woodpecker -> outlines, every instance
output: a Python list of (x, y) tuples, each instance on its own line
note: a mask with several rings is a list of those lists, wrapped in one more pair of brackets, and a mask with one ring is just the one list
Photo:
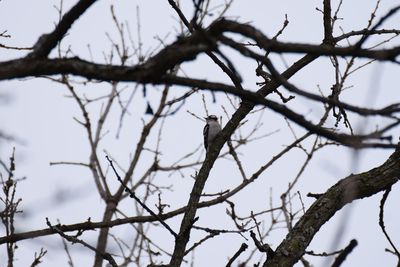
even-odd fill
[(218, 121), (218, 120), (217, 116), (213, 115), (209, 115), (209, 116), (205, 118), (206, 122), (206, 124), (203, 130), (204, 141), (204, 145), (207, 152), (208, 149), (208, 145), (209, 146), (216, 136), (221, 130), (221, 127)]

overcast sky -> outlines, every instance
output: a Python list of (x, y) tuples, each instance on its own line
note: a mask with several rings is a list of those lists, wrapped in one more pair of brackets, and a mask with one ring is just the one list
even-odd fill
[[(20, 207), (27, 212), (17, 220), (17, 232), (45, 228), (45, 216), (55, 223), (59, 220), (64, 224), (83, 222), (89, 217), (94, 221), (101, 221), (104, 207), (88, 170), (79, 167), (49, 166), (50, 161), (87, 161), (89, 153), (85, 130), (73, 118), (82, 118), (75, 102), (70, 97), (66, 88), (44, 78), (0, 81), (0, 130), (17, 138), (17, 142), (0, 142), (0, 159), (7, 160), (14, 146), (16, 150), (17, 166), (16, 176), (28, 178), (18, 184), (17, 196), (24, 198)], [(110, 5), (115, 3), (115, 12), (120, 21), (129, 23), (133, 39), (137, 41), (137, 7), (139, 7), (141, 34), (144, 51), (152, 51), (160, 45), (160, 37), (166, 43), (174, 41), (179, 31), (177, 17), (166, 1), (98, 1), (77, 21), (62, 42), (62, 49), (72, 48), (73, 54), (85, 59), (102, 63), (111, 46), (106, 33), (117, 40), (118, 35), (111, 18)], [(351, 204), (323, 226), (308, 249), (320, 252), (332, 249), (332, 240), (340, 233), (344, 233), (338, 248), (343, 248), (353, 237), (360, 243), (342, 266), (394, 266), (397, 258), (383, 250), (389, 245), (379, 229), (378, 218), (380, 195)], [(269, 36), (273, 36), (282, 26), (286, 13), (290, 24), (281, 37), (282, 41), (320, 43), (323, 38), (322, 15), (315, 7), (322, 8), (322, 1), (254, 1), (236, 0), (227, 13), (228, 18), (249, 22)], [(304, 197), (309, 192), (318, 193), (323, 192), (337, 181), (353, 172), (367, 171), (386, 160), (391, 150), (362, 150), (355, 159), (353, 151), (346, 148), (331, 147), (317, 153), (295, 190), (302, 192), (307, 209), (314, 200)], [(0, 5), (0, 32), (7, 30), (12, 38), (0, 39), (1, 44), (22, 47), (32, 46), (41, 34), (51, 31), (59, 17), (55, 7), (60, 1), (1, 0)], [(399, 100), (398, 88), (398, 65), (377, 63), (366, 67), (350, 78), (348, 85), (355, 86), (342, 95), (346, 101), (359, 105), (369, 104), (379, 108)], [(273, 188), (275, 205), (279, 205), (279, 197), (299, 170), (306, 157), (301, 151), (294, 151), (282, 159), (263, 175), (263, 179), (250, 186), (234, 198), (239, 212), (259, 211), (268, 208), (269, 188)], [(184, 108), (166, 124), (163, 137), (163, 163), (167, 164), (173, 162), (201, 144), (203, 123), (189, 114), (186, 110), (204, 117), (202, 94), (198, 93), (189, 99)], [(140, 131), (141, 119), (148, 120), (145, 114), (146, 101), (155, 106), (161, 92), (149, 85), (146, 97), (139, 90), (131, 106), (131, 113), (124, 125), (124, 130), (119, 139), (115, 139), (120, 113), (115, 110), (107, 127), (109, 132), (101, 146), (126, 167)], [(260, 143), (250, 144), (240, 151), (244, 165), (249, 174), (294, 140), (284, 120), (267, 110), (259, 135), (279, 131)], [(69, 266), (58, 235), (19, 242), (15, 266), (26, 266), (32, 262), (34, 252), (44, 247), (49, 251), (40, 266)], [(209, 266), (211, 254), (214, 266), (224, 266), (243, 241), (253, 245), (238, 235), (215, 237), (195, 252), (196, 266)], [(302, 88), (315, 91), (319, 86), (327, 93), (334, 80), (334, 74), (327, 58), (309, 65), (291, 80)], [(369, 16), (375, 5), (374, 1), (356, 1), (346, 0), (340, 12), (338, 24), (346, 31), (363, 29), (367, 24)], [(212, 170), (206, 189), (207, 193), (219, 192), (239, 184), (242, 179), (237, 172), (226, 168), (233, 164), (221, 158)], [(174, 190), (165, 196), (172, 210), (186, 204), (193, 181), (190, 177), (194, 170), (182, 176), (165, 177), (167, 183), (174, 183)], [(199, 57), (197, 61), (183, 65), (184, 70), (195, 77), (228, 82), (227, 78), (205, 57)], [(395, 186), (388, 200), (385, 222), (395, 243), (400, 244), (400, 231), (398, 225), (399, 186)], [(234, 228), (231, 221), (225, 213), (226, 205), (221, 205), (210, 210), (199, 210), (200, 225), (207, 226), (213, 216), (213, 227)], [(227, 49), (227, 55), (233, 58), (247, 88), (256, 90), (255, 63), (241, 59), (238, 54)], [(217, 94), (217, 102), (213, 104), (211, 94), (204, 92), (211, 113), (223, 116), (223, 124), (227, 121), (221, 105), (227, 106), (230, 114), (234, 112), (223, 94)], [(322, 107), (299, 98), (293, 106), (304, 113), (308, 119), (316, 121), (321, 115)], [(75, 244), (72, 249), (76, 266), (90, 266), (93, 262), (93, 253)], [(78, 88), (93, 98), (109, 91), (109, 84), (101, 83)], [(26, 51), (0, 49), (0, 61), (25, 56)], [(162, 228), (150, 233), (160, 237), (162, 245), (171, 251), (173, 240)], [(360, 121), (358, 117), (351, 117), (358, 129), (372, 130), (379, 121), (374, 120)], [(275, 249), (287, 232), (283, 229), (273, 232), (267, 242)], [(392, 0), (383, 0), (377, 14), (378, 18), (399, 2)], [(116, 227), (112, 232), (133, 238), (134, 234), (129, 227)], [(398, 28), (399, 14), (385, 23), (384, 28)], [(6, 246), (0, 246), (0, 267), (6, 264)], [(308, 256), (309, 261), (323, 267), (325, 261)], [(284, 64), (280, 57), (273, 56), (274, 63), (283, 70)], [(191, 17), (190, 0), (183, 5), (183, 10)], [(64, 0), (64, 12), (77, 1)], [(173, 95), (180, 95), (186, 90), (173, 86)], [(179, 226), (180, 218), (168, 221), (176, 230)], [(284, 57), (288, 63), (298, 59), (298, 54)], [(84, 237), (94, 245), (96, 235), (88, 234)], [(94, 117), (100, 112), (100, 104), (91, 109)], [(343, 230), (337, 230), (344, 216), (347, 222)], [(134, 90), (134, 84), (120, 84), (130, 90)], [(243, 133), (250, 131), (251, 126), (243, 126)], [(201, 238), (200, 233), (193, 233), (192, 238)], [(396, 40), (383, 47), (400, 43)], [(4, 228), (0, 228), (0, 235), (4, 237)], [(150, 146), (157, 140), (153, 135)], [(341, 32), (337, 26), (335, 36)], [(299, 135), (305, 131), (297, 128)], [(332, 1), (335, 9), (338, 1)], [(144, 164), (138, 170), (146, 170)], [(257, 119), (256, 114), (249, 119)], [(123, 202), (124, 207), (131, 205)]]

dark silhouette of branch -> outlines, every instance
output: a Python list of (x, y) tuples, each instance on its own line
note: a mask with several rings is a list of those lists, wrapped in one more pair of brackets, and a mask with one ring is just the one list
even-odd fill
[(221, 20), (220, 24), (215, 23), (215, 28), (220, 27), (224, 33), (229, 32), (240, 34), (254, 40), (258, 46), (264, 49), (264, 50), (279, 53), (304, 53), (321, 56), (346, 56), (381, 60), (394, 61), (397, 63), (396, 58), (400, 53), (400, 46), (396, 46), (392, 48), (388, 49), (374, 50), (362, 49), (355, 46), (339, 47), (335, 47), (326, 44), (318, 45), (295, 43), (290, 43), (282, 42), (270, 39), (257, 29), (247, 24), (243, 24), (227, 20)]
[[(94, 79), (112, 81), (122, 81), (155, 82), (170, 69), (183, 62), (193, 60), (198, 54), (217, 49), (216, 43), (224, 32), (231, 32), (241, 34), (256, 41), (257, 45), (267, 51), (281, 53), (285, 52), (290, 53), (307, 53), (316, 56), (330, 56), (334, 55), (341, 56), (363, 57), (380, 60), (386, 60), (393, 61), (400, 53), (400, 46), (387, 49), (375, 50), (354, 48), (354, 46), (344, 47), (334, 47), (323, 44), (321, 45), (316, 45), (293, 43), (286, 43), (269, 39), (254, 27), (227, 20), (222, 19), (217, 21), (204, 31), (196, 31), (189, 36), (180, 38), (172, 44), (167, 46), (157, 54), (146, 61), (145, 63), (134, 66), (121, 66), (105, 65), (93, 63), (78, 58), (52, 59), (48, 59), (36, 56), (6, 61), (0, 63), (0, 80), (19, 78), (33, 76), (51, 75), (60, 74), (72, 74), (85, 77), (89, 79)], [(45, 54), (40, 47), (38, 54)], [(235, 83), (235, 86), (240, 89), (242, 87)], [(45, 45), (46, 48), (52, 45)]]
[(64, 233), (58, 226), (54, 225), (52, 225), (48, 219), (47, 217), (46, 219), (46, 223), (49, 227), (51, 231), (56, 233), (60, 235), (63, 238), (74, 244), (75, 243), (79, 243), (100, 255), (101, 257), (109, 262), (111, 266), (115, 267), (119, 267), (118, 266), (111, 254), (104, 252), (100, 251), (86, 242), (74, 236), (69, 236)]
[(97, 1), (95, 0), (80, 0), (75, 6), (71, 8), (69, 12), (66, 13), (56, 27), (53, 32), (41, 36), (33, 47), (33, 51), (28, 54), (28, 57), (32, 58), (36, 58), (47, 57), (51, 51), (62, 39), (67, 32), (75, 21), (94, 3)]
[(331, 267), (338, 267), (344, 262), (347, 257), (353, 250), (357, 245), (357, 240), (353, 239), (352, 239), (349, 244), (345, 247), (335, 259)]
[(155, 213), (145, 204), (140, 200), (130, 188), (125, 185), (122, 179), (116, 170), (111, 159), (107, 156), (106, 157), (112, 169), (118, 180), (124, 188), (126, 192), (128, 192), (130, 197), (134, 199), (136, 201), (148, 212), (160, 222), (175, 238), (177, 238), (177, 234), (172, 229), (169, 225), (165, 223), (163, 219)]
[[(275, 162), (300, 143), (311, 135), (307, 134), (296, 140), (291, 144), (286, 147), (258, 170), (248, 179), (243, 181), (242, 183), (235, 188), (214, 199), (200, 202), (197, 207), (198, 209), (222, 203), (242, 190), (243, 188), (252, 183), (269, 167)], [(101, 228), (108, 228), (120, 225), (136, 223), (152, 222), (157, 221), (157, 218), (150, 216), (135, 216), (121, 219), (117, 219), (110, 221), (104, 221), (96, 222), (86, 221), (86, 222), (68, 225), (62, 225), (58, 227), (64, 232), (80, 230), (91, 230)], [(22, 240), (44, 236), (53, 234), (54, 233), (47, 228), (44, 229), (14, 234), (8, 236), (0, 237), (0, 245), (9, 242), (14, 242)], [(183, 213), (186, 211), (186, 206), (164, 214), (157, 215), (164, 220), (168, 219)]]
[(326, 223), (337, 211), (347, 204), (355, 200), (371, 196), (386, 189), (397, 182), (400, 175), (400, 147), (397, 147), (393, 154), (380, 166), (363, 173), (353, 174), (341, 180), (319, 197), (299, 220), (281, 244), (276, 248), (274, 258), (266, 261), (263, 266), (268, 267), (278, 266), (282, 267), (289, 266), (293, 266), (304, 254), (307, 247), (322, 225)]
[[(133, 156), (123, 177), (119, 176), (111, 160), (107, 157), (110, 165), (121, 184), (113, 195), (97, 158), (98, 144), (101, 138), (102, 128), (114, 98), (123, 103), (123, 98), (118, 90), (113, 91), (99, 120), (95, 138), (91, 138), (91, 126), (88, 112), (82, 108), (91, 147), (91, 163), (86, 165), (103, 180), (95, 180), (96, 184), (104, 183), (104, 190), (98, 186), (99, 192), (106, 205), (102, 221), (93, 223), (89, 220), (83, 223), (52, 226), (47, 219), (49, 228), (17, 234), (12, 223), (5, 222), (12, 228), (0, 240), (0, 244), (6, 243), (10, 247), (9, 254), (13, 259), (13, 246), (20, 240), (59, 233), (67, 241), (80, 243), (96, 252), (94, 267), (101, 267), (105, 258), (113, 266), (117, 266), (113, 258), (106, 251), (110, 227), (131, 223), (160, 222), (175, 238), (174, 247), (169, 266), (174, 267), (181, 266), (187, 253), (218, 233), (213, 232), (187, 249), (194, 224), (199, 218), (195, 216), (199, 209), (222, 203), (253, 182), (280, 157), (296, 146), (303, 149), (300, 143), (313, 134), (317, 135), (315, 145), (322, 137), (352, 148), (397, 148), (388, 160), (380, 166), (367, 172), (348, 176), (340, 181), (323, 194), (309, 194), (317, 199), (292, 229), (292, 222), (298, 213), (288, 212), (284, 203), (281, 208), (286, 217), (291, 216), (288, 236), (274, 251), (267, 245), (262, 243), (263, 238), (256, 222), (260, 242), (253, 233), (250, 234), (259, 251), (268, 254), (264, 266), (292, 266), (301, 259), (304, 265), (308, 264), (302, 257), (307, 247), (322, 225), (344, 206), (354, 200), (370, 196), (386, 189), (380, 205), (379, 223), (386, 237), (400, 260), (400, 255), (386, 231), (383, 218), (384, 206), (392, 185), (397, 182), (400, 174), (400, 148), (395, 146), (387, 132), (400, 124), (397, 114), (400, 110), (400, 103), (395, 103), (380, 109), (365, 108), (339, 101), (339, 98), (321, 96), (302, 89), (288, 81), (292, 76), (319, 57), (330, 57), (334, 62), (339, 57), (351, 57), (351, 63), (347, 62), (349, 69), (355, 59), (362, 58), (399, 63), (400, 45), (383, 49), (361, 47), (374, 34), (400, 34), (400, 30), (377, 29), (386, 21), (400, 10), (400, 6), (391, 9), (372, 27), (372, 21), (380, 1), (371, 15), (367, 28), (350, 32), (334, 37), (333, 32), (341, 2), (332, 18), (331, 0), (323, 0), (323, 39), (321, 44), (281, 42), (278, 38), (289, 22), (286, 17), (283, 27), (272, 39), (252, 25), (222, 18), (216, 19), (207, 27), (203, 27), (203, 16), (211, 15), (207, 1), (193, 0), (195, 8), (193, 18), (190, 22), (174, 0), (167, 0), (189, 32), (183, 31), (174, 43), (162, 43), (157, 53), (145, 59), (139, 43), (138, 63), (128, 66), (127, 58), (131, 56), (124, 42), (124, 29), (111, 8), (113, 19), (121, 36), (123, 54), (115, 41), (110, 39), (121, 58), (121, 65), (93, 63), (77, 57), (63, 58), (49, 59), (49, 54), (63, 39), (76, 21), (94, 4), (97, 0), (77, 0), (76, 4), (63, 16), (59, 9), (60, 21), (52, 32), (40, 36), (27, 56), (12, 60), (0, 62), (0, 80), (42, 76), (56, 80), (52, 75), (62, 75), (62, 79), (71, 75), (102, 81), (110, 81), (115, 85), (120, 81), (127, 81), (145, 85), (165, 85), (159, 107), (150, 121), (144, 125)], [(144, 151), (151, 150), (145, 146), (146, 140), (157, 121), (172, 110), (165, 111), (177, 101), (186, 98), (191, 94), (167, 102), (168, 91), (171, 85), (188, 87), (195, 91), (222, 92), (239, 97), (241, 101), (239, 107), (231, 102), (235, 112), (209, 148), (204, 161), (199, 160), (193, 165), (198, 166), (202, 163), (200, 170), (196, 173), (192, 190), (185, 206), (163, 214), (160, 193), (159, 198), (160, 215), (155, 213), (146, 205), (146, 200), (139, 199), (135, 194), (135, 188), (142, 185), (153, 172), (160, 171), (159, 156), (163, 153), (157, 148), (154, 152), (154, 163), (142, 177), (129, 188), (128, 185)], [(212, 168), (226, 142), (245, 121), (256, 105), (261, 105), (303, 128), (307, 132), (299, 139), (291, 128), (296, 140), (251, 175), (247, 176), (233, 145), (229, 143), (229, 148), (244, 180), (238, 185), (218, 194), (207, 194), (214, 199), (206, 201), (200, 201)], [(380, 116), (393, 121), (370, 133), (354, 135), (326, 128), (307, 119), (303, 114), (289, 107), (285, 102), (299, 96), (324, 105), (328, 117), (330, 108), (339, 108), (341, 112), (349, 111), (362, 116)], [(207, 55), (231, 79), (227, 84), (177, 76), (180, 65), (194, 60), (201, 55)], [(257, 62), (256, 75), (264, 79), (259, 90), (245, 90), (239, 73), (229, 57), (221, 51), (227, 46), (238, 52), (243, 57)], [(129, 196), (151, 215), (111, 220), (117, 212), (121, 212), (118, 206), (121, 200)], [(304, 56), (281, 74), (268, 57), (270, 53), (296, 53)], [(101, 228), (95, 248), (85, 242), (64, 233), (79, 230), (78, 234), (85, 230)], [(147, 238), (142, 225), (133, 225), (138, 234), (133, 246), (138, 248), (140, 258), (142, 252), (149, 253), (151, 266), (153, 262), (150, 244), (146, 250), (138, 240)], [(333, 266), (340, 266), (357, 244), (353, 239), (336, 259)], [(178, 235), (165, 220), (183, 214)], [(361, 36), (357, 43), (337, 46), (340, 41), (355, 36)], [(247, 245), (243, 244), (227, 264), (228, 267), (246, 250)], [(278, 93), (282, 102), (270, 100), (271, 93)], [(290, 93), (289, 97), (277, 90), (282, 84)], [(339, 63), (332, 62), (339, 81)], [(72, 91), (73, 97), (79, 100), (79, 96)], [(241, 217), (232, 214), (234, 221)], [(151, 180), (145, 195), (150, 191)], [(15, 48), (0, 44), (4, 48)], [(80, 101), (81, 107), (87, 103)], [(129, 104), (121, 104), (125, 109)], [(126, 265), (131, 257), (126, 257)], [(277, 220), (273, 217), (273, 226)]]
[[(204, 51), (222, 71), (227, 74), (227, 75), (231, 80), (237, 89), (243, 89), (241, 83), (241, 79), (240, 77), (233, 66), (233, 64), (228, 64), (228, 66), (227, 66), (215, 55), (210, 51)], [(174, 1), (175, 0), (168, 0), (168, 1), (171, 6), (177, 13), (179, 17), (184, 24), (192, 34), (196, 31), (201, 32), (205, 31), (203, 29), (199, 28), (195, 20), (194, 23), (189, 23), (189, 22), (181, 10)], [(228, 59), (220, 52), (217, 48), (217, 52), (221, 55), (226, 59)], [(208, 36), (206, 32), (204, 36)], [(196, 9), (195, 13), (197, 13), (197, 6)]]
[(39, 253), (35, 252), (34, 257), (34, 259), (31, 265), (30, 266), (30, 267), (34, 267), (39, 265), (42, 261), (41, 261), (43, 257), (47, 254), (47, 250), (44, 250), (42, 247)]
[[(218, 155), (224, 144), (230, 137), (242, 121), (255, 106), (255, 104), (247, 101), (243, 101), (227, 123), (220, 134), (215, 139), (207, 152), (205, 161), (204, 162), (196, 177), (187, 206), (181, 225), (179, 234), (176, 240), (173, 254), (170, 263), (171, 266), (180, 266), (184, 256), (186, 246), (190, 238), (190, 227), (196, 215), (198, 203), (211, 169)], [(284, 77), (289, 78), (302, 68), (317, 58), (312, 55), (307, 55), (297, 61), (282, 74)], [(277, 82), (270, 82), (257, 91), (260, 97), (264, 97), (273, 92), (281, 84)]]
[[(388, 19), (395, 14), (400, 10), (400, 5), (397, 6), (391, 9), (371, 28), (372, 31), (376, 30)], [(366, 42), (366, 40), (371, 36), (366, 34), (367, 35), (363, 35), (361, 39), (355, 44), (355, 47), (359, 48), (363, 45), (362, 44)]]
[(274, 257), (275, 253), (272, 249), (268, 244), (262, 244), (256, 237), (255, 233), (252, 231), (251, 230), (250, 235), (254, 242), (257, 248), (260, 252), (266, 253), (267, 257), (267, 259), (272, 259)]
[(323, 3), (324, 8), (323, 13), (324, 36), (323, 43), (327, 44), (328, 45), (334, 45), (335, 42), (334, 41), (332, 29), (331, 7), (331, 1), (329, 0), (324, 0)]
[[(199, 88), (203, 88), (215, 91), (223, 91), (238, 95), (243, 99), (251, 102), (254, 104), (260, 104), (266, 106), (272, 110), (286, 117), (297, 124), (305, 128), (309, 131), (313, 133), (338, 142), (349, 147), (360, 148), (374, 147), (387, 148), (394, 148), (396, 145), (389, 143), (371, 143), (363, 142), (370, 138), (386, 140), (386, 137), (382, 137), (382, 133), (372, 133), (361, 136), (333, 132), (333, 131), (316, 125), (305, 119), (303, 115), (297, 113), (288, 108), (287, 106), (262, 97), (259, 93), (255, 93), (248, 90), (238, 90), (234, 87), (218, 83), (212, 83), (202, 80), (196, 80), (196, 83), (191, 79), (173, 77), (169, 77), (164, 80), (177, 84), (186, 85), (192, 84)], [(357, 110), (361, 112), (370, 113), (370, 114), (385, 113), (389, 109), (388, 107), (378, 110), (357, 109), (357, 107), (351, 106), (353, 111)], [(387, 129), (388, 130), (399, 124), (399, 120), (389, 125)], [(395, 105), (393, 109), (398, 110)]]
[(232, 264), (240, 255), (242, 253), (248, 248), (248, 245), (246, 243), (242, 243), (239, 249), (238, 250), (232, 257), (228, 262), (226, 266), (226, 267), (230, 267)]
[(395, 253), (399, 260), (400, 262), (400, 253), (387, 232), (386, 229), (384, 222), (384, 206), (389, 195), (391, 191), (391, 184), (385, 191), (382, 197), (380, 204), (379, 221), (379, 225), (386, 238), (390, 244)]

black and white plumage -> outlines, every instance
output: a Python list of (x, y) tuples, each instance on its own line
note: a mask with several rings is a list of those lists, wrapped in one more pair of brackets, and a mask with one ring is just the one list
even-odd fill
[(221, 131), (221, 127), (218, 121), (218, 120), (217, 116), (213, 115), (209, 115), (211, 116), (206, 117), (206, 124), (203, 130), (204, 142), (205, 149), (208, 150), (208, 147), (209, 145), (220, 131)]

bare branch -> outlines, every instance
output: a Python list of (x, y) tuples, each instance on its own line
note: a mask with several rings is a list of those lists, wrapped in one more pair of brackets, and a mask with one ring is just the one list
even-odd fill
[(63, 16), (61, 20), (56, 27), (53, 32), (41, 36), (33, 47), (33, 51), (27, 55), (30, 58), (36, 58), (47, 57), (51, 51), (64, 36), (76, 20), (94, 3), (97, 1), (95, 0), (81, 0), (73, 7)]
[(357, 240), (353, 239), (350, 242), (341, 252), (335, 259), (334, 263), (330, 266), (333, 267), (338, 267), (344, 262), (347, 257), (353, 250), (357, 245), (358, 244)]
[(77, 238), (78, 237), (70, 236), (66, 235), (58, 226), (52, 225), (48, 219), (47, 217), (46, 219), (46, 223), (52, 232), (54, 232), (58, 234), (67, 240), (72, 243), (77, 243), (81, 244), (87, 248), (101, 255), (101, 257), (109, 262), (111, 266), (115, 267), (119, 267), (118, 266), (111, 254), (100, 251), (94, 247), (82, 240)]
[(391, 186), (389, 186), (385, 191), (382, 197), (380, 205), (379, 220), (379, 225), (386, 238), (390, 244), (395, 253), (400, 261), (400, 253), (387, 232), (386, 229), (384, 222), (384, 206), (389, 195), (391, 191)]
[(233, 266), (232, 265), (232, 264), (240, 255), (241, 254), (248, 248), (248, 245), (246, 243), (242, 243), (239, 249), (238, 250), (232, 257), (228, 262), (226, 266), (227, 267)]
[(106, 156), (106, 158), (108, 161), (113, 170), (115, 175), (117, 176), (118, 180), (129, 194), (129, 196), (137, 201), (141, 206), (161, 223), (176, 239), (177, 235), (174, 231), (173, 231), (169, 225), (164, 222), (164, 220), (163, 220), (148, 207), (136, 196), (134, 192), (129, 189), (124, 183), (122, 179), (119, 175), (114, 166), (112, 161), (110, 160), (108, 156)]
[(279, 266), (293, 266), (303, 255), (307, 247), (322, 225), (326, 223), (337, 211), (347, 204), (355, 200), (371, 196), (384, 190), (398, 181), (400, 174), (400, 147), (397, 147), (395, 152), (391, 155), (387, 161), (380, 166), (363, 173), (357, 174), (353, 174), (341, 180), (316, 200), (313, 204), (300, 219), (289, 233), (282, 243), (277, 248), (273, 260), (267, 260), (264, 264), (265, 267)]

